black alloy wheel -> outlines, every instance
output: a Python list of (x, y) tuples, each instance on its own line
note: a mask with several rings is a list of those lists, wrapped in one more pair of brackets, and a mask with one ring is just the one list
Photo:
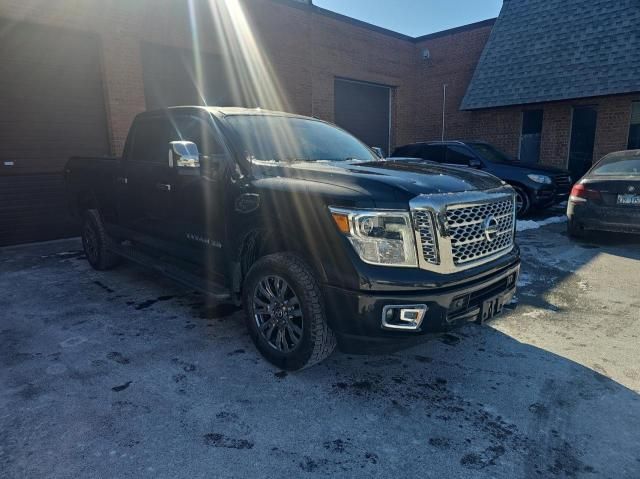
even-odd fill
[(288, 353), (296, 349), (302, 340), (304, 324), (303, 319), (303, 313), (299, 299), (285, 279), (277, 275), (270, 275), (262, 278), (255, 287), (253, 294), (253, 307), (254, 317), (259, 333), (268, 344), (276, 350), (282, 353)]

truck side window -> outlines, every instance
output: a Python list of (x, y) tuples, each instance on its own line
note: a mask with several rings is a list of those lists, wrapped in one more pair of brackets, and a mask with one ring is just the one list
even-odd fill
[(219, 141), (215, 132), (209, 123), (199, 118), (191, 116), (184, 116), (175, 118), (175, 125), (178, 131), (177, 132), (178, 137), (172, 140), (190, 141), (196, 144), (201, 155), (209, 156), (220, 155), (224, 153), (224, 149)]
[(475, 158), (473, 154), (465, 148), (461, 146), (456, 145), (452, 145), (447, 148), (446, 159), (446, 163), (469, 166), (471, 160)]
[(445, 161), (445, 145), (425, 145), (420, 147), (417, 156), (423, 159), (441, 163)]
[(167, 119), (161, 118), (144, 118), (137, 121), (135, 127), (133, 135), (133, 143), (130, 156), (131, 160), (137, 162), (149, 162), (168, 165), (168, 144), (171, 136), (170, 131), (171, 127)]

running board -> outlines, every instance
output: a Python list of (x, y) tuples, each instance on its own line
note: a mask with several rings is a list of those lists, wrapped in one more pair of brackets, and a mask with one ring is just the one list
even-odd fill
[(215, 301), (225, 301), (231, 299), (231, 295), (228, 289), (217, 283), (209, 281), (180, 267), (173, 264), (161, 257), (155, 257), (147, 254), (131, 246), (123, 245), (115, 245), (111, 244), (110, 248), (113, 252), (129, 260), (148, 268), (159, 272), (165, 276), (183, 285), (196, 290), (208, 296)]

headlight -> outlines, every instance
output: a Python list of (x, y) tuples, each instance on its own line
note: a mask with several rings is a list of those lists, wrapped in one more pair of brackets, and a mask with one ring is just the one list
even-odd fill
[(370, 264), (390, 266), (417, 267), (417, 260), (415, 238), (409, 213), (403, 211), (363, 210), (351, 210), (330, 207), (330, 210), (333, 218), (340, 231), (347, 237), (362, 260)]
[(534, 174), (530, 174), (529, 173), (528, 178), (537, 183), (546, 184), (552, 184), (552, 180), (550, 177), (543, 175)]

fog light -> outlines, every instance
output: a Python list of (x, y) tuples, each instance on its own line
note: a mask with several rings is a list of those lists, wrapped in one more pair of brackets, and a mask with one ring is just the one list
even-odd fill
[(388, 305), (383, 308), (382, 317), (382, 326), (384, 329), (405, 330), (418, 330), (423, 320), (428, 307), (423, 304), (418, 305)]
[(469, 296), (464, 296), (453, 300), (450, 306), (449, 311), (450, 313), (454, 313), (458, 312), (467, 308), (467, 307)]

